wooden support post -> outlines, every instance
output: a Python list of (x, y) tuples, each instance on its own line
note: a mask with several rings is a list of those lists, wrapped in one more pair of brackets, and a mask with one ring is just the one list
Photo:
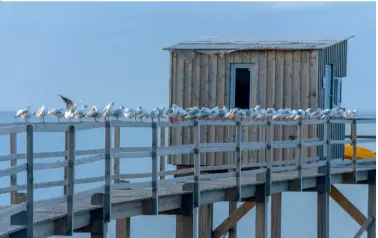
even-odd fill
[(106, 223), (110, 222), (111, 201), (111, 158), (110, 154), (111, 150), (111, 131), (110, 122), (106, 120), (105, 125), (105, 162), (104, 160), (105, 166), (105, 186), (103, 203), (104, 215), (104, 220)]
[(278, 193), (276, 194), (272, 194), (271, 197), (271, 237), (277, 238), (281, 238), (281, 213), (282, 197), (282, 193)]
[(368, 193), (368, 217), (374, 218), (373, 219), (367, 229), (367, 234), (368, 234), (367, 238), (376, 238), (376, 172), (375, 170), (373, 171), (369, 171), (368, 178), (369, 182)]
[(256, 203), (254, 202), (244, 202), (240, 207), (236, 209), (231, 212), (230, 213), (229, 217), (227, 218), (215, 229), (214, 230), (212, 234), (212, 238), (219, 238), (223, 236), (228, 230), (229, 232), (229, 238), (231, 238), (233, 234), (232, 234), (231, 230), (233, 225), (235, 224), (244, 216), (254, 207)]
[[(94, 205), (102, 205), (102, 207), (98, 209), (91, 211), (89, 230), (90, 230), (91, 238), (106, 238), (107, 236), (108, 223), (106, 220), (107, 212), (104, 205), (106, 201), (107, 197), (106, 193), (97, 193), (91, 196), (91, 204)], [(108, 121), (105, 123), (109, 123)]]
[(326, 168), (321, 170), (325, 175), (317, 178), (318, 202), (318, 238), (329, 238), (329, 195), (331, 187), (331, 146), (330, 142), (331, 138), (331, 124), (329, 118), (324, 126), (326, 145), (326, 149), (322, 150), (326, 153), (325, 157), (326, 159)]
[[(228, 238), (237, 238), (237, 222), (236, 220), (230, 228), (229, 227), (228, 234)], [(237, 206), (237, 202), (229, 202), (229, 217), (236, 211), (238, 207)], [(213, 234), (213, 238), (214, 238), (214, 236)], [(212, 233), (214, 234), (214, 232)]]
[[(10, 166), (13, 167), (13, 166), (17, 166), (17, 161), (16, 157), (17, 151), (17, 135), (16, 133), (12, 133), (11, 135), (10, 133), (10, 153), (12, 156), (12, 158), (10, 162)], [(17, 174), (11, 174), (10, 177), (10, 185), (13, 187), (17, 185)], [(12, 191), (11, 194), (11, 204), (17, 204), (16, 199), (17, 201), (16, 195), (17, 197), (17, 191)]]
[(358, 180), (357, 173), (357, 124), (355, 119), (353, 119), (351, 125), (351, 131), (352, 149), (353, 149), (352, 154), (352, 159), (353, 175), (353, 179), (356, 184), (357, 178)]
[(68, 130), (68, 160), (67, 175), (68, 179), (67, 188), (67, 211), (66, 230), (65, 234), (68, 236), (72, 236), (73, 234), (73, 226), (74, 212), (73, 207), (74, 201), (73, 203), (74, 197), (74, 190), (75, 168), (75, 128), (72, 124)]
[[(117, 219), (116, 222), (116, 238), (130, 238), (130, 227), (131, 219), (129, 216), (128, 218), (122, 219)], [(117, 177), (120, 173), (120, 159), (118, 158), (114, 158), (113, 170), (114, 178), (114, 183), (118, 183), (120, 182), (119, 177)], [(114, 127), (114, 148), (119, 150), (120, 146), (120, 127)]]
[(193, 129), (194, 139), (194, 181), (193, 202), (193, 215), (192, 213), (193, 219), (193, 238), (198, 238), (199, 236), (199, 218), (201, 217), (199, 213), (200, 199), (200, 153), (199, 149), (200, 143), (200, 139), (201, 131), (200, 122), (196, 121), (195, 120)]
[[(68, 149), (69, 145), (68, 144), (69, 138), (68, 131), (65, 131), (65, 150), (64, 148), (65, 154), (65, 161), (68, 161), (69, 160), (68, 155)], [(68, 179), (68, 167), (65, 167), (64, 170), (64, 180), (67, 181)], [(66, 185), (63, 186), (64, 190), (64, 195), (67, 195), (68, 191), (68, 186)]]
[(151, 211), (152, 215), (158, 215), (158, 171), (159, 173), (158, 164), (158, 158), (157, 154), (158, 142), (158, 127), (156, 122), (153, 122), (152, 125), (152, 176), (152, 209)]
[(33, 125), (26, 125), (26, 154), (27, 182), (27, 210), (16, 214), (12, 215), (10, 221), (11, 225), (15, 225), (26, 226), (26, 228), (17, 233), (18, 237), (33, 238), (34, 220), (34, 211), (33, 180), (34, 182), (33, 173)]
[[(160, 146), (163, 147), (167, 147), (168, 141), (166, 139), (166, 132), (168, 129), (168, 127), (160, 127)], [(160, 172), (165, 172), (166, 158), (168, 157), (165, 155), (160, 157)], [(161, 175), (160, 178), (160, 180), (164, 180), (165, 179), (165, 175)]]

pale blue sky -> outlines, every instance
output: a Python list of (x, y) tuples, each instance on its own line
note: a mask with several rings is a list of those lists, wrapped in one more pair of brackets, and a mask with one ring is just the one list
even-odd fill
[(292, 3), (276, 2), (254, 3), (105, 3), (20, 3), (0, 2), (0, 62), (1, 100), (5, 103), (0, 105), (0, 110), (15, 110), (29, 103), (35, 109), (42, 104), (48, 107), (63, 107), (61, 99), (57, 97), (56, 92), (76, 99), (81, 99), (90, 106), (95, 105), (103, 106), (112, 100), (127, 107), (134, 107), (140, 104), (147, 107), (168, 104), (169, 70), (169, 54), (161, 49), (182, 40), (197, 38), (201, 36), (256, 36), (260, 38), (269, 37), (327, 37), (356, 35), (349, 42), (347, 78), (343, 82), (343, 106), (357, 108), (361, 110), (375, 110), (376, 78), (375, 47), (376, 43), (375, 2)]

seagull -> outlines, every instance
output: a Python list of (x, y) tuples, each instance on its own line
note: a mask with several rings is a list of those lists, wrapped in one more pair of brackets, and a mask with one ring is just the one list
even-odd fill
[(49, 110), (47, 114), (55, 117), (59, 120), (57, 121), (60, 122), (60, 118), (62, 118), (64, 116), (63, 109), (61, 108), (57, 109), (53, 109)]
[(109, 121), (109, 117), (112, 116), (113, 112), (113, 108), (115, 103), (112, 100), (110, 103), (103, 108), (103, 112), (102, 117), (103, 115), (105, 121), (106, 117)]
[(43, 105), (36, 111), (35, 115), (39, 118), (41, 118), (43, 122), (45, 122), (44, 118), (46, 117), (48, 112), (47, 107), (46, 109), (44, 105)]
[(17, 111), (15, 117), (13, 118), (21, 118), (22, 115), (25, 114), (29, 113), (30, 109), (30, 106), (28, 105), (24, 107), (24, 108)]
[(197, 107), (193, 107), (189, 109), (185, 118), (189, 119), (190, 120), (197, 118), (200, 112), (200, 109)]
[(85, 116), (87, 118), (93, 118), (96, 123), (97, 121), (97, 120), (99, 117), (100, 119), (103, 113), (102, 112), (98, 110), (96, 106), (93, 106), (91, 110), (89, 110)]
[(64, 117), (68, 120), (70, 120), (74, 118), (75, 116), (75, 111), (77, 107), (77, 106), (81, 101), (80, 99), (75, 105), (72, 100), (66, 97), (61, 95), (62, 94), (58, 94), (56, 95), (60, 96), (65, 103), (66, 105), (66, 110), (64, 114)]
[(124, 111), (124, 115), (125, 117), (130, 119), (134, 117), (136, 121), (136, 110), (135, 110), (131, 108), (125, 108)]
[(147, 117), (148, 116), (148, 112), (140, 106), (138, 106), (136, 110), (136, 118), (140, 119), (141, 122), (142, 120), (142, 119)]
[(125, 108), (123, 107), (125, 106), (120, 106), (120, 108), (117, 108), (113, 110), (112, 115), (115, 119), (116, 118), (117, 121), (119, 121), (119, 118), (122, 117), (122, 113), (123, 113)]
[(79, 119), (79, 121), (83, 120), (81, 119), (84, 118), (86, 113), (85, 114), (85, 110), (88, 106), (87, 105), (83, 105), (82, 109), (79, 110), (74, 113), (75, 118)]
[(154, 121), (154, 118), (158, 118), (160, 113), (159, 109), (157, 108), (154, 109), (147, 112), (147, 116), (148, 114), (147, 118), (151, 118), (152, 122)]

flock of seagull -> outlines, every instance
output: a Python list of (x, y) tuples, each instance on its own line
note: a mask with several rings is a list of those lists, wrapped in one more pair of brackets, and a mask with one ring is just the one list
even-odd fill
[(150, 110), (145, 109), (139, 106), (135, 109), (122, 106), (115, 108), (115, 103), (112, 101), (102, 109), (98, 109), (95, 105), (87, 111), (87, 105), (83, 105), (81, 109), (78, 109), (78, 105), (81, 103), (81, 99), (75, 103), (70, 99), (60, 94), (56, 94), (62, 98), (66, 106), (64, 111), (62, 108), (48, 110), (45, 106), (41, 106), (36, 112), (32, 112), (29, 105), (24, 108), (17, 111), (15, 117), (24, 119), (26, 124), (33, 115), (45, 122), (45, 117), (50, 116), (54, 116), (60, 123), (60, 119), (64, 117), (68, 122), (74, 119), (81, 121), (86, 118), (90, 118), (97, 122), (101, 117), (108, 121), (112, 117), (118, 121), (123, 116), (129, 119), (133, 119), (141, 121), (144, 119), (157, 119), (159, 123), (162, 118), (168, 118), (171, 122), (175, 122), (187, 120), (229, 120), (238, 121), (261, 120), (297, 120), (316, 119), (339, 118), (339, 119), (356, 117), (357, 113), (356, 110), (338, 107), (331, 109), (325, 109), (323, 110), (319, 108), (315, 110), (309, 108), (305, 110), (300, 109), (294, 110), (289, 108), (276, 110), (272, 108), (265, 109), (258, 105), (250, 109), (238, 109), (240, 108), (229, 109), (224, 106), (220, 108), (217, 106), (213, 108), (201, 107), (183, 108), (173, 104), (171, 108), (160, 107)]

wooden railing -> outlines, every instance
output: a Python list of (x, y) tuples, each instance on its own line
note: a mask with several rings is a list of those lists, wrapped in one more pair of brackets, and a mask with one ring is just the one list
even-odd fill
[[(91, 123), (50, 123), (20, 124), (11, 123), (5, 124), (0, 124), (0, 135), (10, 135), (11, 146), (15, 143), (16, 134), (26, 133), (26, 153), (17, 153), (11, 147), (11, 154), (0, 156), (0, 162), (11, 161), (11, 168), (0, 170), (0, 177), (11, 176), (26, 170), (27, 176), (26, 185), (13, 185), (0, 189), (0, 194), (9, 193), (23, 190), (27, 190), (27, 201), (0, 211), (0, 219), (11, 216), (11, 224), (16, 225), (28, 225), (27, 230), (29, 236), (33, 231), (33, 210), (48, 205), (67, 202), (67, 235), (72, 234), (73, 208), (74, 199), (100, 193), (104, 194), (104, 210), (106, 215), (105, 220), (109, 221), (111, 188), (120, 189), (134, 189), (146, 187), (151, 187), (152, 193), (152, 214), (158, 214), (159, 185), (194, 181), (194, 206), (198, 207), (200, 203), (200, 181), (231, 177), (235, 177), (237, 190), (235, 200), (241, 201), (241, 181), (244, 175), (261, 175), (266, 184), (271, 184), (272, 173), (290, 171), (296, 171), (300, 182), (306, 169), (317, 168), (320, 173), (327, 175), (331, 173), (332, 165), (351, 165), (353, 172), (356, 176), (359, 164), (375, 162), (375, 158), (357, 161), (355, 152), (351, 161), (341, 160), (331, 160), (331, 144), (352, 144), (356, 152), (356, 143), (375, 142), (375, 138), (357, 138), (357, 123), (376, 123), (375, 118), (338, 120), (263, 121), (245, 121), (241, 122), (227, 121), (187, 121), (176, 123), (162, 122), (158, 123), (154, 122), (114, 121)], [(66, 150), (58, 152), (44, 152), (34, 153), (34, 146), (33, 137), (35, 133), (47, 133), (50, 132), (66, 132)], [(151, 128), (152, 144), (148, 147), (120, 147), (120, 128), (127, 128), (134, 127)], [(236, 141), (231, 143), (200, 143), (200, 134), (201, 126), (236, 126)], [(105, 132), (104, 149), (80, 150), (75, 149), (76, 132), (104, 127)], [(175, 146), (167, 146), (166, 139), (167, 129), (173, 127), (193, 127), (194, 135), (194, 144)], [(142, 158), (151, 157), (152, 170), (148, 173), (123, 174), (119, 172), (119, 160), (127, 158)], [(200, 166), (200, 154), (209, 152), (232, 152), (235, 156), (235, 164), (230, 164), (215, 166)], [(95, 162), (105, 160), (104, 176), (76, 179), (74, 175), (76, 166)], [(194, 164), (193, 168), (165, 171), (165, 163), (167, 156), (178, 154), (194, 154)], [(267, 131), (270, 135), (268, 141), (242, 142), (242, 126), (260, 126), (267, 127)], [(56, 169), (65, 167), (65, 180), (34, 183), (33, 175), (36, 170)], [(275, 126), (298, 126), (298, 135), (296, 140), (274, 141), (273, 131)], [(66, 187), (64, 196), (34, 201), (34, 189), (56, 187), (61, 186)], [(330, 140), (331, 132), (330, 127), (331, 123), (351, 124), (351, 138), (343, 140)], [(279, 161), (273, 162), (273, 148), (296, 148), (298, 153), (298, 160)], [(303, 125), (324, 125), (325, 137), (321, 140), (303, 139)], [(261, 162), (241, 164), (242, 151), (265, 150), (265, 161)], [(323, 146), (325, 160), (303, 157), (303, 148), (311, 146)], [(75, 185), (99, 182), (105, 181), (104, 186), (80, 192), (75, 192)], [(40, 163), (34, 159), (64, 157), (65, 161)], [(122, 179), (149, 178), (150, 176), (151, 181), (124, 183)], [(227, 172), (215, 174), (201, 173), (202, 171), (227, 170)], [(26, 164), (16, 165), (15, 160), (26, 159)], [(184, 175), (181, 177), (166, 179), (166, 175)], [(115, 160), (114, 173), (111, 172), (111, 159)], [(111, 144), (112, 131), (114, 135), (114, 148)], [(241, 170), (249, 167), (260, 168), (252, 170)], [(159, 129), (161, 145), (159, 147)], [(80, 159), (75, 156), (86, 156)]]

